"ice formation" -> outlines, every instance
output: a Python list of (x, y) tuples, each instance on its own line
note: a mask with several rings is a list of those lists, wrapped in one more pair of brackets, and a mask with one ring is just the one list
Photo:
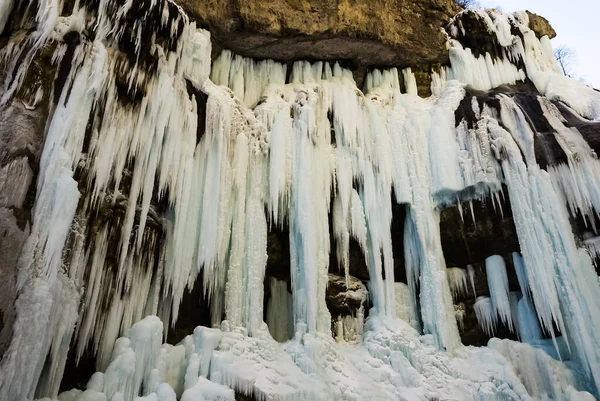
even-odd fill
[[(13, 340), (0, 365), (0, 399), (5, 400), (118, 401), (233, 400), (237, 392), (262, 400), (366, 400), (592, 400), (600, 387), (600, 287), (589, 255), (577, 246), (568, 216), (582, 214), (593, 228), (594, 215), (600, 213), (599, 160), (576, 129), (567, 127), (555, 103), (561, 101), (584, 119), (600, 120), (600, 93), (559, 74), (548, 37), (538, 39), (528, 27), (526, 13), (470, 12), (487, 30), (501, 51), (477, 56), (460, 40), (467, 35), (459, 16), (448, 26), (451, 65), (431, 74), (432, 97), (418, 98), (416, 79), (410, 68), (369, 71), (363, 93), (357, 88), (351, 72), (336, 63), (296, 61), (290, 68), (271, 60), (253, 61), (225, 50), (211, 66), (210, 33), (196, 27), (176, 4), (168, 0), (129, 2), (119, 6), (107, 1), (64, 8), (60, 1), (30, 3), (35, 27), (24, 44), (4, 47), (0, 58), (15, 71), (4, 84), (3, 103), (22, 85), (28, 64), (43, 46), (54, 44), (53, 63), (72, 65), (47, 125), (30, 236), (20, 261), (19, 294)], [(449, 205), (489, 196), (498, 200), (504, 184), (507, 190), (522, 253), (512, 257), (522, 294), (510, 293), (504, 260), (498, 254), (485, 261), (491, 297), (478, 296), (473, 307), (481, 326), (491, 335), (500, 321), (517, 331), (524, 343), (493, 339), (488, 348), (463, 347), (459, 331), (465, 307), (453, 304), (453, 296), (475, 294), (475, 268), (446, 268), (440, 235), (440, 209)], [(510, 95), (497, 94), (489, 104), (467, 93), (486, 90), (529, 79), (539, 91), (538, 103), (568, 161), (542, 171), (535, 158), (534, 131), (522, 109)], [(368, 297), (373, 307), (345, 317), (332, 317), (326, 302), (331, 252), (335, 251), (349, 289), (350, 241), (358, 243), (368, 270)], [(161, 344), (169, 325), (176, 322), (182, 298), (199, 281), (210, 304), (212, 328), (200, 326), (178, 345)], [(265, 302), (268, 233), (272, 225), (289, 230), (290, 282), (268, 277), (270, 298)], [(85, 389), (58, 393), (71, 343), (78, 358), (89, 350), (97, 356), (97, 370)], [(404, 255), (393, 255), (391, 228), (393, 203), (405, 205)], [(541, 341), (544, 333), (551, 336), (559, 362), (531, 344)], [(466, 99), (476, 122), (456, 121), (456, 110)], [(407, 284), (395, 282), (394, 260), (404, 258)], [(0, 4), (0, 31), (6, 26), (12, 2)], [(69, 33), (81, 38), (74, 47), (63, 39)]]
[(485, 262), (489, 289), (492, 306), (492, 313), (497, 314), (501, 321), (508, 324), (511, 330), (513, 329), (512, 324), (510, 297), (506, 267), (503, 258), (498, 255), (494, 255), (487, 258)]
[(450, 288), (452, 292), (455, 297), (459, 295), (466, 295), (469, 291), (468, 282), (469, 278), (468, 277), (469, 273), (467, 270), (455, 267), (450, 267), (446, 269)]
[(498, 319), (498, 315), (495, 309), (491, 298), (486, 296), (480, 296), (479, 298), (478, 296), (474, 305), (474, 309), (478, 322), (480, 326), (484, 331), (490, 335), (494, 334)]

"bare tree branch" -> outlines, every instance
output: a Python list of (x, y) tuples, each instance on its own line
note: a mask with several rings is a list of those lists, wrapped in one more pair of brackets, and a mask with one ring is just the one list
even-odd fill
[(572, 65), (575, 61), (575, 52), (569, 47), (565, 45), (562, 45), (554, 50), (554, 55), (564, 74), (569, 77), (572, 77)]
[(464, 9), (482, 8), (480, 4), (477, 0), (456, 0), (456, 3), (461, 7)]

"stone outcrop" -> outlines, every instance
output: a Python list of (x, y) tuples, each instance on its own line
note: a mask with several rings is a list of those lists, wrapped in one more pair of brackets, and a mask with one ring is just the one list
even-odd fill
[(448, 55), (445, 45), (446, 36), (442, 29), (459, 10), (453, 0), (408, 1), (404, 0), (275, 0), (180, 0), (181, 6), (202, 26), (209, 28), (216, 44), (242, 55), (257, 58), (269, 58), (284, 61), (303, 59), (334, 60), (350, 60), (362, 66), (393, 66), (400, 67), (419, 64), (447, 63)]
[(358, 279), (352, 276), (348, 276), (347, 281), (345, 277), (336, 275), (330, 273), (327, 290), (326, 297), (328, 308), (333, 316), (343, 315), (341, 316), (355, 315), (357, 311), (366, 304), (368, 297), (368, 293), (365, 285)]
[(555, 31), (546, 18), (530, 12), (531, 11), (526, 11), (529, 18), (529, 27), (535, 32), (538, 37), (548, 36), (551, 39), (557, 36)]

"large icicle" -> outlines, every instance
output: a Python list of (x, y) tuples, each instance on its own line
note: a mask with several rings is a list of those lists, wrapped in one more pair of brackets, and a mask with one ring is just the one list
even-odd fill
[(504, 260), (500, 255), (494, 255), (489, 257), (485, 260), (488, 285), (490, 292), (493, 310), (493, 313), (498, 315), (501, 321), (507, 325), (512, 332), (513, 326), (511, 312), (510, 297), (506, 267)]

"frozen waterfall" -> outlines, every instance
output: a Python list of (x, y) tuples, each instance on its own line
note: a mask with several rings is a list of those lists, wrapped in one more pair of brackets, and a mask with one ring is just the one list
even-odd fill
[[(593, 240), (600, 211), (600, 160), (581, 132), (566, 119), (563, 109), (585, 122), (600, 122), (600, 92), (559, 74), (548, 37), (538, 38), (528, 26), (527, 15), (466, 10), (448, 25), (450, 64), (430, 72), (431, 97), (421, 98), (413, 69), (373, 69), (367, 73), (363, 93), (350, 70), (335, 62), (252, 60), (225, 50), (211, 63), (211, 33), (198, 27), (173, 0), (76, 2), (19, 1), (27, 36), (0, 49), (0, 62), (5, 69), (2, 105), (21, 95), (32, 62), (44, 52), (64, 82), (54, 86), (39, 168), (31, 228), (19, 261), (18, 295), (12, 341), (0, 362), (0, 400), (119, 401), (233, 401), (239, 393), (260, 400), (522, 400), (591, 401), (600, 394), (600, 288), (592, 260), (599, 254)], [(496, 255), (461, 266), (447, 263), (440, 224), (443, 209), (457, 207), (470, 203), (472, 226), (477, 227), (473, 203), (490, 198), (496, 214), (504, 217), (501, 199), (509, 203), (521, 253)], [(537, 92), (534, 102), (567, 161), (542, 168), (536, 157), (537, 130), (515, 94), (487, 91), (528, 81)], [(172, 346), (168, 333), (182, 317), (180, 306), (191, 292), (204, 303), (210, 320)], [(67, 360), (79, 361), (93, 354), (97, 370), (84, 388), (60, 391)], [(467, 14), (481, 22), (499, 50), (495, 55), (474, 53), (463, 39), (469, 35), (460, 21)], [(492, 338), (486, 348), (462, 345), (465, 308), (473, 311), (483, 331), (492, 337), (506, 326), (514, 339)], [(289, 267), (286, 271), (268, 272), (273, 230), (281, 230)], [(357, 252), (369, 279), (352, 277)], [(8, 22), (12, 3), (0, 6), (0, 30)], [(588, 230), (583, 240), (570, 224), (579, 217)], [(398, 208), (407, 216), (399, 224), (400, 241), (392, 232)], [(326, 291), (334, 284), (342, 288), (333, 301)], [(30, 93), (32, 108), (45, 94)], [(340, 272), (335, 284), (330, 272)]]

